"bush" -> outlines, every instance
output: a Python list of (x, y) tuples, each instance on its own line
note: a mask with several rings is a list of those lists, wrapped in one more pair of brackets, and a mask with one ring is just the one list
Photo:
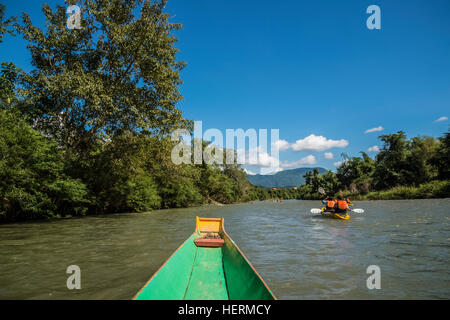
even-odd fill
[(70, 215), (81, 215), (86, 212), (88, 203), (86, 186), (79, 180), (68, 177), (64, 172), (63, 154), (56, 144), (44, 137), (38, 132), (32, 129), (26, 122), (15, 115), (5, 110), (0, 110), (0, 220), (7, 221), (22, 220)]
[(203, 203), (203, 198), (198, 189), (194, 186), (189, 183), (191, 181), (184, 181), (186, 182), (180, 181), (180, 183), (173, 184), (163, 187), (162, 188), (160, 193), (163, 200), (163, 208), (177, 208), (193, 206), (198, 205)]
[(161, 199), (158, 193), (157, 187), (152, 178), (146, 174), (142, 176), (138, 176), (128, 181), (127, 184), (126, 203), (129, 209), (136, 212), (142, 212), (149, 211), (155, 209), (159, 209), (161, 206)]
[(422, 184), (417, 187), (409, 187), (403, 186), (395, 187), (391, 189), (385, 191), (371, 192), (365, 196), (359, 197), (355, 197), (361, 199), (378, 200), (401, 199), (416, 199), (437, 198), (441, 198), (450, 197), (450, 181), (449, 180), (445, 181), (433, 181), (428, 183)]

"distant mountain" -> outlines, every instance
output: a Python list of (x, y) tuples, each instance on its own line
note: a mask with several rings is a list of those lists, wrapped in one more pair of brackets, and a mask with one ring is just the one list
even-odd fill
[[(259, 175), (261, 174), (251, 175), (247, 174), (248, 180), (254, 185), (262, 187), (271, 188), (275, 187), (280, 188), (299, 186), (304, 184), (305, 180), (303, 176), (308, 172), (314, 170), (314, 168), (295, 168), (297, 169), (286, 170), (270, 175)], [(326, 173), (326, 169), (319, 167), (317, 168), (321, 174)]]

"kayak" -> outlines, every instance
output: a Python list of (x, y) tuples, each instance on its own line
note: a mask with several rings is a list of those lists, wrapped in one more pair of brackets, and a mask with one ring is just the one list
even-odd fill
[(133, 300), (275, 300), (276, 298), (260, 276), (238, 247), (225, 231), (223, 218), (202, 218), (196, 217), (196, 230), (165, 262), (135, 296)]
[(339, 213), (329, 212), (324, 209), (326, 208), (322, 208), (322, 210), (321, 214), (324, 216), (335, 218), (337, 219), (348, 220), (350, 219), (350, 215), (347, 213)]

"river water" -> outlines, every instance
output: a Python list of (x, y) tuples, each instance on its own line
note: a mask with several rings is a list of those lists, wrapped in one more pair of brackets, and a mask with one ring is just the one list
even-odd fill
[[(26, 223), (0, 225), (0, 299), (130, 299), (170, 255), (195, 229), (195, 216), (225, 218), (225, 228), (279, 299), (450, 299), (449, 249), (450, 245), (450, 198), (437, 200), (359, 201), (354, 205), (367, 211), (362, 214), (353, 213), (348, 221), (332, 219), (309, 213), (310, 208), (320, 206), (318, 201), (259, 202), (224, 206), (207, 206), (195, 208), (156, 211), (142, 214), (122, 214)], [(81, 290), (68, 290), (66, 268), (70, 265), (78, 265), (81, 270)], [(366, 283), (368, 276), (367, 267), (371, 265), (379, 266), (381, 273), (381, 289), (368, 289)]]

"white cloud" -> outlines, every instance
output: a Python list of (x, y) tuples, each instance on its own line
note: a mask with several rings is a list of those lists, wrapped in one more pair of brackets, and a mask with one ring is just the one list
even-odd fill
[(309, 156), (304, 157), (299, 160), (292, 162), (285, 162), (281, 163), (281, 166), (284, 168), (289, 168), (304, 165), (312, 165), (317, 163), (317, 162), (316, 158), (312, 155), (307, 155)]
[(277, 169), (276, 167), (274, 171), (267, 172), (269, 173), (264, 173), (264, 175), (272, 175), (277, 173), (283, 171), (283, 168), (279, 167)]
[(293, 151), (323, 151), (331, 148), (336, 147), (342, 148), (348, 146), (348, 141), (343, 139), (339, 140), (334, 140), (328, 139), (323, 136), (317, 136), (312, 134), (307, 137), (303, 139), (298, 140), (294, 143), (293, 143), (291, 147)]
[(448, 120), (448, 117), (444, 116), (441, 117), (434, 121), (436, 122), (440, 122)]
[(344, 159), (346, 160), (334, 162), (333, 165), (337, 167), (341, 166), (343, 164), (348, 162), (348, 159)]
[(374, 145), (374, 146), (368, 148), (368, 151), (371, 152), (379, 152), (380, 150), (378, 146)]
[(369, 129), (368, 129), (364, 132), (365, 134), (373, 132), (381, 131), (385, 129), (381, 126), (378, 127), (373, 128)]
[(324, 155), (325, 159), (333, 159), (334, 157), (333, 153), (329, 152), (325, 152)]
[(249, 175), (255, 175), (257, 174), (253, 172), (244, 168), (245, 169), (243, 169), (246, 174)]
[(275, 148), (276, 148), (280, 151), (284, 151), (288, 149), (289, 149), (290, 145), (286, 140), (279, 140), (277, 141), (273, 144)]
[(257, 167), (279, 167), (280, 163), (279, 159), (273, 157), (266, 152), (262, 151), (262, 147), (257, 147), (251, 149), (247, 151), (244, 149), (237, 149), (237, 157), (238, 163), (249, 165)]

